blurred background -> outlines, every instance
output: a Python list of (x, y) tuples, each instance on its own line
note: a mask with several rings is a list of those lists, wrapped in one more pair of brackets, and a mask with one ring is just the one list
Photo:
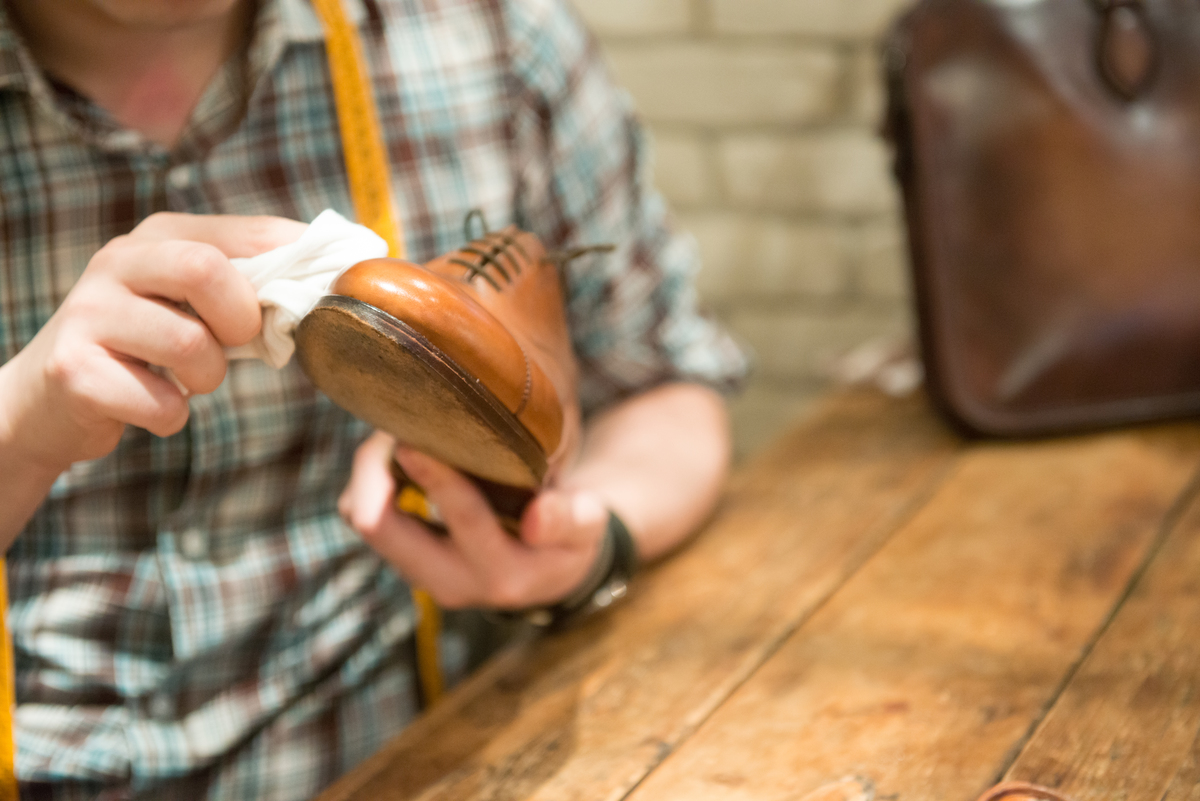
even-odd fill
[(655, 143), (656, 180), (684, 225), (698, 238), (705, 261), (699, 284), (705, 305), (756, 351), (757, 369), (747, 390), (732, 406), (739, 456), (757, 450), (798, 415), (841, 373), (909, 341), (911, 324), (905, 249), (898, 195), (891, 178), (889, 150), (878, 133), (885, 106), (878, 51), (890, 22), (912, 0), (573, 0), (601, 41), (616, 77), (631, 93)]

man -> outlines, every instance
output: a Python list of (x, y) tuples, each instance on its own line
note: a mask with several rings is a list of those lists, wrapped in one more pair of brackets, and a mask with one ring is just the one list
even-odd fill
[[(550, 605), (571, 594), (591, 572), (612, 511), (632, 530), (641, 558), (652, 559), (674, 548), (710, 511), (726, 469), (729, 438), (719, 389), (735, 384), (745, 367), (734, 345), (693, 310), (693, 247), (670, 230), (659, 198), (644, 185), (643, 144), (622, 97), (608, 82), (591, 41), (561, 0), (347, 1), (370, 67), (410, 256), (420, 262), (460, 245), (466, 212), (479, 207), (493, 224), (518, 223), (554, 247), (617, 242), (612, 258), (579, 260), (566, 270), (567, 300), (587, 427), (580, 456), (525, 514), (519, 542), (505, 534), (474, 488), (447, 466), (403, 449), (395, 456), (443, 512), (451, 537), (442, 539), (393, 511), (387, 462), (394, 446), (320, 397), (293, 363), (279, 372), (256, 362), (226, 362), (221, 348), (249, 341), (261, 323), (254, 292), (229, 262), (290, 242), (325, 207), (351, 215), (320, 25), (304, 0), (6, 0), (0, 35), (0, 541), (7, 545), (18, 678), (18, 769), (25, 797), (307, 798), (373, 751), (412, 718), (417, 706), (410, 645), (414, 617), (406, 581), (427, 589), (448, 608), (522, 609)], [(467, 658), (452, 646), (445, 657), (452, 674)], [(169, 368), (191, 396), (162, 377)]]

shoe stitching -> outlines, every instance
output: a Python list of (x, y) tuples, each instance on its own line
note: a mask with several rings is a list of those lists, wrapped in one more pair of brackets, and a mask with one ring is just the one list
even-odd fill
[(518, 417), (524, 412), (531, 398), (532, 386), (532, 376), (530, 363), (528, 357), (522, 348), (522, 354), (525, 364), (526, 377), (521, 401), (514, 415)]
[[(507, 257), (514, 272), (519, 275), (521, 271), (521, 262), (511, 254), (511, 250), (515, 248), (527, 262), (529, 257), (517, 242), (516, 237), (510, 234), (488, 232), (483, 239), (469, 244), (457, 252), (477, 256), (479, 261), (468, 261), (456, 255), (450, 258), (450, 262), (467, 268), (470, 274), (465, 278), (468, 282), (480, 275), (498, 291), (502, 289), (486, 270), (487, 265), (493, 265), (510, 285), (514, 279), (500, 262), (498, 258)], [(525, 367), (525, 379), (520, 403), (513, 414), (518, 417), (526, 410), (532, 395), (532, 371), (530, 361), (523, 348), (522, 355)], [(480, 250), (475, 244), (486, 244), (491, 246), (486, 250)]]

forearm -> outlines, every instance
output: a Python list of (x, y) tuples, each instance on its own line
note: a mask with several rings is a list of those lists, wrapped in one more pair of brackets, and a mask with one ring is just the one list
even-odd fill
[(5, 552), (43, 501), (61, 470), (41, 464), (18, 446), (14, 405), (7, 396), (12, 384), (14, 363), (10, 363), (0, 367), (0, 553)]
[(4, 446), (0, 445), (0, 511), (0, 551), (6, 551), (36, 511), (49, 492), (59, 474), (39, 469), (20, 469), (19, 465), (9, 464)]
[(561, 482), (564, 489), (586, 490), (597, 494), (622, 518), (637, 539), (640, 557), (647, 560), (659, 557), (677, 546), (708, 517), (718, 499), (727, 474), (731, 448), (727, 415), (723, 398), (708, 388), (693, 384), (668, 384), (627, 400), (599, 415), (587, 425), (581, 457)]

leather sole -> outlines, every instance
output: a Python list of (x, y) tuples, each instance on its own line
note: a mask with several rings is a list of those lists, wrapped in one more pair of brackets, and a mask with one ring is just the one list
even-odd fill
[(488, 389), (406, 323), (371, 305), (347, 296), (330, 295), (323, 298), (298, 325), (295, 336), (299, 363), (312, 382), (342, 408), (374, 426), (395, 436), (399, 441), (474, 476), (511, 487), (538, 487), (547, 470), (546, 455), (536, 440)]

